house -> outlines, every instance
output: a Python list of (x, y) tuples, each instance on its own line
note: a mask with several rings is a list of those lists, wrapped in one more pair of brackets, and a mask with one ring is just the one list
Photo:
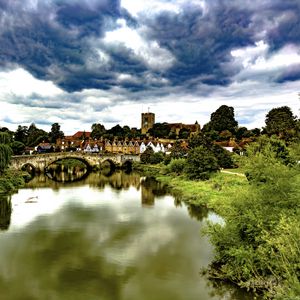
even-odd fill
[(89, 143), (93, 142), (93, 140), (91, 137), (91, 132), (81, 131), (77, 131), (74, 135), (70, 136), (66, 136), (63, 138), (59, 138), (56, 142), (56, 144), (62, 151), (75, 150), (79, 151), (84, 150)]
[(39, 145), (35, 147), (35, 151), (37, 151), (39, 153), (49, 153), (54, 152), (54, 146), (49, 143), (39, 143), (41, 144), (37, 144)]

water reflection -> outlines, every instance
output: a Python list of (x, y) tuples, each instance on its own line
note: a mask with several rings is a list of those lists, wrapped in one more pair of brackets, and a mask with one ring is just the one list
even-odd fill
[(6, 196), (1, 195), (0, 198), (0, 230), (6, 230), (9, 228), (11, 220), (12, 207), (11, 198), (12, 197), (4, 195)]
[(83, 179), (88, 176), (89, 172), (89, 170), (87, 166), (82, 162), (77, 160), (71, 159), (65, 159), (63, 160), (59, 160), (47, 167), (46, 174), (49, 178), (55, 181), (60, 182), (69, 182), (78, 181)]
[[(186, 206), (167, 194), (166, 188), (152, 179), (142, 178), (137, 174), (126, 174), (122, 172), (117, 172), (108, 177), (98, 173), (92, 173), (82, 181), (65, 183), (53, 181), (44, 176), (35, 177), (27, 186), (12, 197), (11, 204), (13, 208), (10, 229), (0, 236), (0, 294), (5, 296), (6, 300), (64, 299), (136, 300), (168, 299), (181, 300), (254, 299), (240, 291), (224, 290), (210, 284), (205, 277), (200, 276), (200, 270), (209, 264), (214, 253), (206, 237), (200, 236), (200, 229), (203, 225), (202, 218), (207, 215), (207, 210), (202, 210), (193, 206)], [(35, 202), (25, 201), (31, 197), (37, 197)]]

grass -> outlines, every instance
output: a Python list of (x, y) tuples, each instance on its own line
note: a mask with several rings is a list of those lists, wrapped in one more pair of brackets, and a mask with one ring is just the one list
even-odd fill
[[(234, 198), (233, 196), (240, 192), (242, 188), (248, 186), (248, 182), (246, 178), (238, 175), (219, 172), (215, 174), (207, 181), (195, 181), (187, 179), (184, 175), (168, 174), (164, 174), (164, 165), (140, 165), (134, 169), (141, 171), (145, 176), (154, 176), (159, 181), (170, 187), (174, 195), (181, 200), (194, 205), (205, 206), (212, 209), (220, 215), (226, 214), (230, 207)], [(229, 170), (235, 173), (239, 173), (243, 174), (241, 170), (237, 169)]]

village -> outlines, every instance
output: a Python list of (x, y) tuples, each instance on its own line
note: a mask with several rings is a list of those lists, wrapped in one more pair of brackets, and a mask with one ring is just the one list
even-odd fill
[[(125, 154), (133, 154), (138, 155), (143, 153), (147, 148), (151, 148), (156, 153), (160, 152), (168, 154), (175, 143), (179, 143), (182, 148), (187, 149), (188, 147), (188, 139), (194, 135), (200, 133), (201, 129), (200, 125), (196, 120), (195, 124), (171, 123), (164, 123), (173, 134), (172, 138), (164, 137), (156, 137), (151, 135), (151, 130), (155, 124), (155, 114), (150, 112), (141, 114), (141, 130), (133, 129), (141, 133), (137, 138), (122, 138), (115, 136), (113, 138), (109, 139), (102, 136), (98, 139), (92, 137), (92, 132), (88, 131), (77, 131), (75, 134), (58, 138), (55, 143), (42, 142), (32, 149), (30, 153), (36, 152), (39, 153), (43, 153), (63, 151), (82, 151), (88, 153), (102, 153)], [(231, 138), (224, 142), (216, 142), (229, 151), (232, 152), (234, 148), (243, 148), (244, 145), (251, 141), (251, 139), (244, 139), (241, 143), (237, 144), (234, 139)], [(188, 133), (183, 137), (179, 134), (182, 132)]]

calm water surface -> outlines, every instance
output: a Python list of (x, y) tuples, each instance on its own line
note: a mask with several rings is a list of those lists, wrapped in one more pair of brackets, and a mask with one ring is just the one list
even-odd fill
[(168, 195), (162, 186), (149, 179), (141, 178), (135, 174), (128, 175), (120, 172), (108, 177), (93, 173), (83, 180), (75, 183), (67, 183), (55, 182), (44, 176), (36, 177), (8, 201), (4, 198), (0, 202), (0, 299), (7, 300), (78, 300), (136, 300), (171, 300), (254, 299), (242, 291), (222, 286), (215, 286), (201, 274), (201, 268), (206, 267), (213, 258), (213, 250), (207, 239), (199, 233), (208, 218), (214, 218), (214, 214), (178, 203), (172, 196)]

